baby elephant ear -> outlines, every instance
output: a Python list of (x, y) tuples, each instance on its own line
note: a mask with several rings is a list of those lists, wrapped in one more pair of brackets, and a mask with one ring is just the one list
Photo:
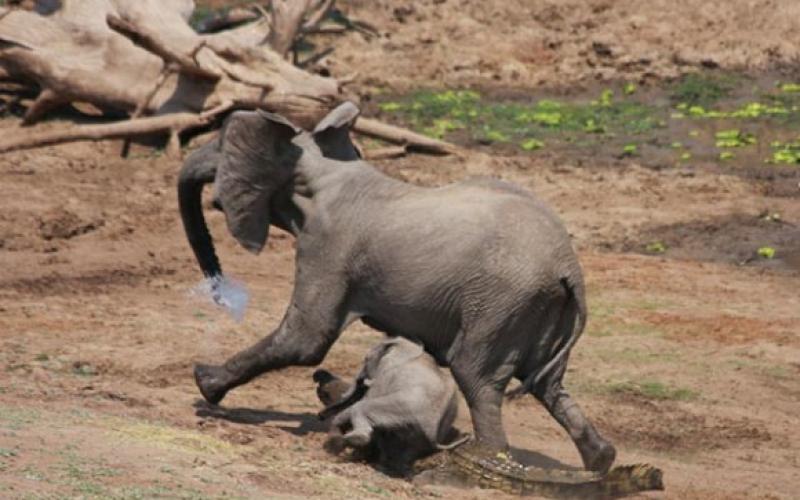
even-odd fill
[(349, 131), (360, 113), (357, 106), (351, 102), (347, 101), (338, 106), (322, 119), (315, 128), (313, 132), (313, 137), (324, 157), (342, 161), (356, 160), (361, 157), (350, 138)]
[(225, 214), (228, 227), (231, 233), (244, 248), (256, 254), (260, 252), (266, 242), (270, 220), (269, 213), (270, 199), (275, 190), (285, 182), (290, 174), (284, 163), (294, 161), (289, 154), (296, 149), (291, 142), (292, 138), (300, 132), (298, 128), (281, 116), (261, 111), (238, 111), (229, 117), (220, 134), (219, 144), (222, 160), (215, 181), (215, 197)]

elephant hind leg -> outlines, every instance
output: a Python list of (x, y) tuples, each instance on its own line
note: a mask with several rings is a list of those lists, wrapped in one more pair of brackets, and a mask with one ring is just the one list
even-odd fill
[(584, 414), (579, 406), (562, 386), (562, 380), (566, 365), (566, 359), (533, 388), (531, 392), (568, 433), (578, 449), (586, 469), (604, 474), (609, 470), (616, 457), (616, 451), (613, 445), (602, 437)]

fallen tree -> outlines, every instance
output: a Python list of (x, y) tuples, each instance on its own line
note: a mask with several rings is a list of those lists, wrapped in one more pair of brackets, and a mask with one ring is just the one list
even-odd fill
[[(30, 94), (34, 88), (36, 97), (26, 105), (21, 130), (0, 140), (0, 152), (71, 141), (131, 137), (158, 132), (169, 138), (170, 150), (175, 154), (180, 134), (219, 123), (218, 118), (235, 109), (263, 109), (280, 113), (304, 128), (310, 128), (334, 106), (349, 98), (342, 82), (301, 69), (290, 62), (296, 41), (308, 33), (317, 32), (333, 5), (333, 0), (272, 0), (268, 8), (256, 7), (248, 11), (239, 10), (215, 20), (209, 33), (197, 33), (188, 22), (194, 8), (193, 0), (39, 0), (33, 10), (0, 7), (0, 83), (9, 89), (15, 86)], [(75, 103), (89, 103), (104, 113), (128, 116), (126, 120), (109, 124), (73, 125), (58, 129), (37, 130), (36, 124), (54, 110)], [(441, 154), (452, 152), (453, 146), (400, 128), (361, 118), (354, 130), (412, 149)]]

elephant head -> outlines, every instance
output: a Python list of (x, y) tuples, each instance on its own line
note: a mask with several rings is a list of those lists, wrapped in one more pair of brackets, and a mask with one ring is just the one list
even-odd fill
[(178, 183), (178, 198), (184, 229), (201, 269), (207, 278), (221, 278), (222, 272), (202, 211), (201, 196), (204, 184), (214, 183), (214, 206), (224, 212), (228, 228), (236, 240), (250, 252), (258, 254), (266, 244), (270, 223), (289, 229), (280, 222), (290, 219), (280, 211), (292, 210), (290, 203), (276, 203), (276, 199), (291, 199), (295, 167), (302, 155), (318, 155), (337, 160), (346, 161), (358, 159), (359, 155), (349, 138), (349, 128), (360, 113), (354, 104), (345, 102), (322, 119), (312, 133), (303, 131), (282, 116), (264, 111), (238, 111), (231, 114), (224, 124), (218, 137), (188, 156), (180, 172)]
[(361, 383), (368, 387), (372, 385), (373, 381), (382, 373), (384, 373), (398, 366), (401, 366), (421, 356), (424, 352), (423, 347), (419, 344), (412, 342), (401, 337), (394, 337), (383, 341), (371, 349), (365, 357), (363, 367), (357, 378), (357, 383)]

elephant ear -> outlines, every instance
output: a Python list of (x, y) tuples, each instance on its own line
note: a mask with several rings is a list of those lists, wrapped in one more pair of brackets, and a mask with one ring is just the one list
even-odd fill
[(314, 141), (320, 149), (324, 157), (342, 161), (360, 160), (361, 156), (351, 140), (350, 135), (350, 129), (361, 112), (356, 105), (348, 101), (335, 108), (319, 122), (312, 133)]
[(258, 254), (266, 242), (270, 221), (269, 207), (272, 194), (287, 180), (290, 174), (285, 164), (296, 160), (292, 155), (299, 157), (299, 150), (290, 141), (301, 131), (288, 120), (278, 115), (261, 111), (237, 111), (230, 116), (220, 135), (219, 144), (222, 161), (215, 179), (215, 202), (224, 212), (229, 230), (241, 245), (251, 252)]

